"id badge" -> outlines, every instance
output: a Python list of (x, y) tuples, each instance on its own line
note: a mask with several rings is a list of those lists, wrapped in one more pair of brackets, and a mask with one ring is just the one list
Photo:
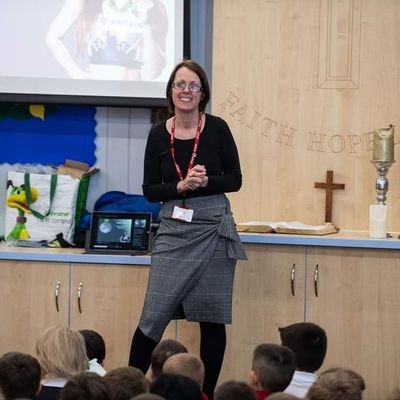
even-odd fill
[(175, 219), (182, 220), (187, 222), (191, 222), (192, 220), (193, 214), (193, 210), (191, 209), (175, 206), (173, 211), (172, 218)]

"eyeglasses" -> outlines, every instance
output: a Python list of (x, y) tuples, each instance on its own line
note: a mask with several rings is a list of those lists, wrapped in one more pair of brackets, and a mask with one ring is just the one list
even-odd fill
[(184, 81), (176, 81), (178, 82), (173, 82), (172, 87), (179, 90), (184, 90), (187, 88), (188, 88), (190, 92), (197, 93), (201, 91), (202, 89), (203, 88), (199, 85), (195, 83), (187, 83)]

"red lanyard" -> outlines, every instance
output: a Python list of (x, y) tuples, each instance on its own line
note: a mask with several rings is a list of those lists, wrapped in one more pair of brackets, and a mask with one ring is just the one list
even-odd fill
[[(174, 164), (177, 175), (181, 181), (184, 179), (182, 172), (179, 166), (176, 161), (175, 155), (174, 142), (175, 131), (176, 117), (174, 117), (172, 121), (171, 129), (170, 142), (170, 149)], [(187, 175), (191, 168), (193, 168), (194, 163), (194, 159), (195, 159), (198, 146), (201, 132), (201, 125), (202, 121), (200, 112), (197, 130), (194, 142), (192, 153), (186, 174)]]

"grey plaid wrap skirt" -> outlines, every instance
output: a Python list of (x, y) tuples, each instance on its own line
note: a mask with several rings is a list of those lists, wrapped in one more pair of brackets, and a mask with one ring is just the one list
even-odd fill
[(139, 327), (145, 335), (156, 341), (160, 340), (167, 325), (171, 319), (185, 318), (189, 321), (212, 322), (229, 324), (232, 318), (232, 298), (234, 271), (237, 260), (247, 258), (236, 229), (228, 198), (224, 194), (186, 199), (186, 206), (194, 211), (192, 222), (188, 222), (172, 219), (172, 213), (175, 205), (182, 206), (182, 200), (174, 200), (164, 203), (160, 212), (160, 224), (153, 244), (149, 280)]

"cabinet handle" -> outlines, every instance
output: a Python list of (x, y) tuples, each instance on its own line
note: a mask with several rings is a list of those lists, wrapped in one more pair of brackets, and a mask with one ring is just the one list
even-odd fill
[(82, 313), (81, 302), (81, 296), (83, 288), (83, 284), (84, 283), (80, 282), (78, 287), (77, 296), (78, 307), (79, 313)]
[(319, 267), (318, 263), (315, 267), (314, 274), (314, 287), (315, 297), (318, 297), (319, 281)]
[(55, 303), (56, 311), (59, 312), (59, 293), (61, 284), (60, 281), (57, 281), (57, 283), (55, 287)]
[(295, 274), (296, 264), (293, 264), (291, 271), (291, 290), (292, 296), (295, 296)]

